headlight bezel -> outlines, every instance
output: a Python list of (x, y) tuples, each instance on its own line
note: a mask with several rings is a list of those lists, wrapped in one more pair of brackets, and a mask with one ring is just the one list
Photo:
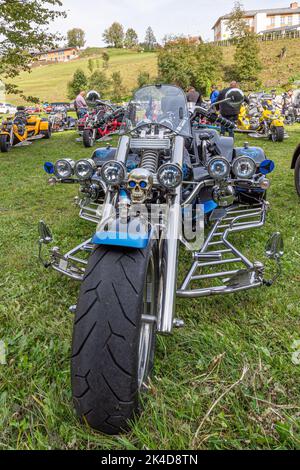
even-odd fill
[[(233, 161), (232, 166), (232, 171), (235, 177), (240, 179), (243, 180), (248, 180), (253, 178), (257, 171), (257, 165), (254, 159), (246, 155), (243, 155), (238, 157)], [(246, 161), (252, 165), (252, 171), (250, 172), (246, 175), (241, 174), (238, 170), (237, 167), (239, 163), (241, 163), (242, 159)]]
[[(211, 178), (218, 181), (225, 180), (230, 176), (231, 168), (231, 166), (229, 162), (225, 157), (219, 156), (217, 157), (213, 157), (209, 162), (207, 168), (207, 170)], [(212, 166), (218, 162), (224, 164), (226, 168), (226, 171), (221, 174), (217, 174), (213, 171)]]
[[(111, 160), (109, 161), (104, 163), (101, 168), (101, 177), (107, 186), (119, 186), (125, 181), (127, 173), (127, 169), (123, 163), (116, 160)], [(119, 171), (120, 171), (118, 178), (114, 181), (109, 180), (106, 175), (105, 172), (110, 166), (113, 167), (111, 166), (119, 167)]]
[[(166, 163), (162, 165), (161, 165), (157, 173), (157, 179), (160, 185), (164, 187), (165, 189), (169, 190), (173, 190), (179, 187), (182, 183), (184, 178), (183, 177), (183, 171), (181, 167), (175, 163)], [(173, 184), (172, 185), (166, 184), (164, 180), (163, 179), (163, 174), (168, 168), (170, 169), (171, 168), (176, 170), (178, 175), (177, 181)]]
[[(75, 164), (74, 171), (75, 176), (80, 180), (87, 180), (91, 179), (93, 175), (96, 168), (96, 166), (95, 162), (91, 159), (80, 159), (82, 160), (78, 160)], [(89, 170), (87, 174), (84, 176), (80, 175), (78, 168), (80, 164), (85, 164), (89, 166)]]
[[(54, 165), (54, 175), (59, 179), (67, 179), (74, 175), (75, 160), (69, 159), (65, 158), (67, 159), (58, 159)], [(63, 162), (66, 163), (69, 169), (69, 170), (66, 175), (62, 175), (58, 170), (58, 165)]]

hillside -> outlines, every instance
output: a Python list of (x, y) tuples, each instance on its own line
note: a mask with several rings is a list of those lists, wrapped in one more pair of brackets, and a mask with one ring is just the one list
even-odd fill
[[(52, 64), (34, 67), (31, 73), (22, 73), (15, 82), (25, 94), (39, 97), (41, 101), (67, 100), (67, 84), (76, 69), (81, 68), (88, 73), (88, 61), (90, 57), (100, 60), (100, 65), (102, 69), (102, 53), (105, 49), (91, 48), (82, 53), (82, 57), (77, 60), (67, 63)], [(275, 87), (280, 88), (285, 87), (292, 76), (300, 78), (300, 39), (284, 40), (263, 43), (260, 45), (261, 51), (261, 57), (264, 68), (261, 74), (262, 81), (265, 88)], [(137, 83), (136, 79), (139, 71), (148, 71), (153, 78), (157, 73), (157, 57), (155, 53), (143, 53), (126, 50), (117, 50), (109, 49), (110, 61), (108, 74), (120, 70), (127, 93), (129, 95)], [(224, 58), (224, 66), (232, 65), (235, 48), (234, 46), (222, 47)], [(286, 59), (280, 60), (278, 56), (284, 46), (287, 50)], [(15, 96), (9, 96), (7, 100), (20, 104), (20, 99)], [(219, 85), (224, 84), (224, 78), (220, 77)]]
[[(100, 60), (100, 66), (102, 70), (102, 49), (95, 49), (96, 54), (85, 56), (73, 61), (66, 63), (59, 63), (37, 66), (32, 69), (31, 73), (23, 73), (14, 81), (24, 93), (25, 95), (38, 97), (41, 101), (58, 101), (67, 99), (67, 84), (71, 79), (76, 69), (80, 68), (88, 74), (88, 61), (90, 57)], [(110, 50), (110, 61), (107, 73), (109, 75), (116, 71), (120, 71), (122, 76), (125, 88), (128, 93), (137, 85), (137, 76), (140, 71), (148, 71), (154, 78), (157, 74), (157, 65), (156, 54), (152, 53), (140, 53), (124, 50)], [(8, 101), (19, 104), (21, 99), (14, 96), (8, 96)]]
[[(261, 74), (262, 83), (265, 88), (274, 87), (280, 88), (284, 87), (292, 76), (298, 76), (298, 80), (300, 80), (300, 39), (287, 39), (285, 40), (270, 41), (268, 42), (260, 43), (260, 54), (263, 66)], [(233, 58), (235, 50), (234, 46), (222, 48), (224, 56), (225, 65), (231, 65), (233, 62)], [(287, 50), (287, 54), (285, 59), (281, 60), (278, 57), (284, 46)]]

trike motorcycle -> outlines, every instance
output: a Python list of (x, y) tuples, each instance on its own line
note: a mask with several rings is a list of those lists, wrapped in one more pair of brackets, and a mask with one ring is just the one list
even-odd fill
[(14, 146), (18, 146), (27, 145), (34, 140), (44, 138), (49, 139), (51, 136), (51, 125), (47, 119), (36, 115), (28, 115), (25, 111), (25, 107), (18, 107), (15, 116), (2, 121), (0, 132), (0, 148), (1, 152), (7, 152)]
[(74, 130), (76, 127), (76, 119), (69, 115), (68, 114), (68, 110), (65, 104), (58, 104), (54, 105), (50, 114), (49, 119), (50, 125), (51, 123), (52, 132), (62, 132), (68, 130)]
[(96, 140), (112, 135), (118, 132), (121, 126), (123, 120), (124, 114), (124, 108), (120, 107), (115, 107), (106, 103), (102, 105), (98, 102), (96, 112), (86, 119), (85, 126), (83, 132), (83, 143), (85, 147), (92, 147)]
[[(274, 170), (274, 163), (267, 159), (262, 149), (248, 146), (234, 148), (234, 139), (220, 136), (214, 129), (193, 129), (184, 92), (175, 86), (157, 85), (143, 87), (135, 93), (126, 111), (118, 147), (96, 149), (91, 158), (74, 161), (67, 159), (45, 163), (45, 171), (50, 174), (49, 184), (76, 183), (80, 186), (79, 201), (80, 217), (95, 225), (90, 237), (64, 255), (58, 247), (53, 247), (47, 257), (41, 248), (53, 242), (51, 231), (43, 220), (39, 225), (40, 257), (44, 265), (81, 283), (79, 298), (76, 306), (70, 308), (75, 313), (71, 365), (73, 401), (78, 414), (83, 421), (95, 429), (108, 434), (117, 434), (128, 428), (128, 424), (139, 411), (139, 394), (146, 389), (154, 362), (156, 334), (169, 335), (175, 328), (184, 326), (184, 322), (176, 316), (176, 296), (190, 298), (230, 294), (273, 284), (264, 277), (264, 265), (258, 261), (252, 261), (235, 245), (235, 233), (264, 227), (269, 206), (265, 196), (270, 184), (267, 175)], [(177, 275), (180, 244), (191, 252), (191, 264), (180, 283)], [(267, 246), (267, 255), (279, 263), (283, 250), (281, 235), (275, 232)], [(225, 98), (237, 103), (241, 93), (234, 90)], [(197, 107), (195, 112), (207, 116), (207, 110)]]
[(252, 94), (249, 99), (249, 104), (242, 104), (238, 120), (238, 130), (247, 133), (251, 136), (256, 137), (266, 137), (274, 142), (282, 142), (286, 136), (284, 124), (284, 118), (271, 95), (261, 94)]

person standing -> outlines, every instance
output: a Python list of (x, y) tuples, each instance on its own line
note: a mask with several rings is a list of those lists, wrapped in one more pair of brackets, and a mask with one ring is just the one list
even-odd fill
[(78, 119), (80, 119), (86, 114), (87, 110), (88, 107), (85, 99), (86, 93), (85, 91), (80, 91), (80, 92), (76, 98), (74, 104)]
[(202, 102), (202, 97), (200, 93), (196, 91), (197, 90), (193, 87), (191, 87), (188, 89), (187, 96), (187, 100), (191, 108), (193, 108), (196, 106), (200, 106)]
[(217, 86), (213, 85), (211, 88), (210, 100), (212, 105), (216, 103), (218, 101), (220, 93), (218, 90)]
[[(235, 124), (237, 123), (241, 107), (241, 103), (239, 106), (235, 105), (228, 101), (218, 104), (217, 108), (220, 112), (221, 116)], [(238, 85), (236, 81), (232, 81), (229, 87), (225, 88), (220, 92), (218, 97), (218, 101), (226, 100), (226, 95), (230, 90), (238, 88)], [(234, 137), (234, 129), (227, 129), (225, 126), (221, 126), (221, 135), (225, 135), (227, 130), (228, 130), (229, 134), (230, 137)]]

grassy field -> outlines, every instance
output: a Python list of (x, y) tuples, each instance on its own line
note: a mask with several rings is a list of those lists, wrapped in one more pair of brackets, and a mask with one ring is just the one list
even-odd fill
[[(232, 296), (192, 300), (178, 300), (176, 316), (185, 320), (187, 326), (169, 338), (159, 337), (156, 364), (150, 390), (142, 416), (134, 423), (131, 433), (113, 438), (97, 434), (77, 422), (71, 400), (69, 363), (72, 321), (68, 308), (76, 303), (78, 284), (41, 267), (37, 258), (37, 223), (43, 217), (52, 227), (56, 243), (66, 249), (89, 237), (94, 227), (78, 218), (78, 210), (71, 204), (77, 189), (69, 186), (48, 187), (42, 167), (43, 162), (63, 157), (89, 157), (90, 151), (75, 141), (76, 133), (56, 134), (50, 141), (41, 141), (0, 156), (0, 184), (1, 190), (0, 213), (0, 338), (7, 347), (7, 364), (0, 366), (0, 449), (282, 449), (300, 449), (300, 365), (293, 364), (293, 354), (300, 339), (300, 310), (299, 299), (300, 265), (300, 203), (295, 192), (290, 164), (293, 151), (300, 139), (300, 126), (289, 129), (290, 138), (282, 144), (260, 141), (268, 156), (276, 161), (277, 168), (272, 177), (272, 187), (268, 195), (272, 208), (265, 229), (244, 234), (239, 237), (239, 244), (254, 259), (264, 260), (265, 242), (272, 232), (279, 230), (284, 234), (286, 249), (283, 265), (283, 275), (275, 286)], [(183, 251), (180, 264), (180, 274), (190, 266), (187, 254)], [(238, 382), (245, 367), (249, 370), (243, 380)]]
[[(39, 98), (43, 102), (63, 101), (67, 100), (67, 83), (71, 80), (76, 69), (81, 68), (88, 76), (88, 64), (89, 58), (85, 57), (66, 63), (51, 64), (34, 67), (31, 73), (23, 73), (14, 81), (26, 96), (34, 96)], [(132, 89), (137, 86), (137, 77), (140, 71), (148, 71), (152, 77), (156, 77), (157, 73), (157, 58), (155, 53), (139, 53), (127, 50), (109, 50), (110, 57), (109, 68), (106, 75), (110, 76), (114, 71), (120, 71), (125, 89), (127, 93), (131, 93)], [(7, 96), (7, 102), (21, 103), (20, 98), (13, 96)], [(99, 59), (102, 71), (102, 53), (98, 56), (92, 55), (93, 60)]]
[[(99, 59), (102, 70), (102, 48), (88, 48), (82, 55), (80, 59), (67, 63), (63, 63), (35, 66), (30, 74), (24, 72), (14, 81), (26, 95), (40, 98), (41, 102), (48, 101), (65, 101), (67, 97), (67, 84), (71, 79), (76, 69), (81, 68), (88, 74), (88, 58)], [(300, 78), (300, 39), (287, 40), (260, 43), (260, 54), (263, 67), (261, 74), (262, 83), (268, 88), (276, 87), (280, 89), (287, 84), (292, 76)], [(137, 77), (140, 71), (148, 71), (153, 78), (157, 76), (157, 53), (143, 53), (120, 49), (109, 49), (110, 65), (107, 74), (111, 75), (114, 71), (120, 71), (125, 89), (125, 94), (130, 94), (137, 84)], [(231, 47), (222, 47), (224, 57), (223, 64), (225, 69), (233, 64), (235, 48)], [(21, 99), (14, 95), (7, 97), (7, 101), (21, 104)], [(287, 49), (286, 58), (281, 61), (278, 57), (283, 47)], [(225, 82), (223, 77), (218, 85), (222, 86)]]

